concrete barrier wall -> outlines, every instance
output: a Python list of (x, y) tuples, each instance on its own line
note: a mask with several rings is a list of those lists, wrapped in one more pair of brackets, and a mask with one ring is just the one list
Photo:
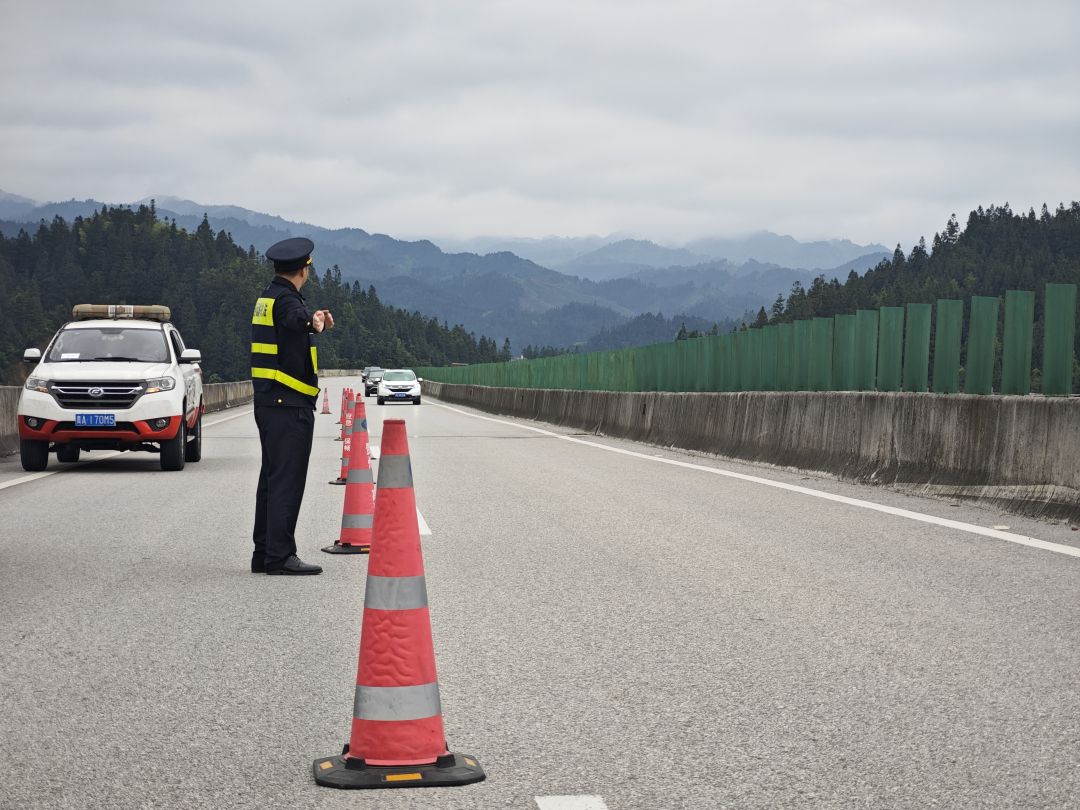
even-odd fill
[[(19, 447), (17, 419), (17, 409), (21, 390), (21, 386), (0, 386), (0, 455), (10, 454), (18, 451)], [(252, 402), (253, 397), (252, 382), (248, 380), (239, 382), (208, 384), (204, 385), (204, 404), (208, 413)]]
[(218, 411), (248, 403), (253, 400), (253, 389), (251, 380), (246, 381), (210, 384), (204, 385), (204, 405), (207, 412)]
[(22, 388), (18, 386), (0, 386), (0, 456), (16, 452), (19, 448), (17, 420), (17, 408)]
[(1022, 514), (1080, 522), (1080, 399), (861, 392), (622, 393), (453, 385), (424, 381), (424, 394), (491, 412), (538, 420), (618, 437), (788, 467), (832, 473), (844, 479), (889, 485), (921, 494), (979, 501)]
[(327, 377), (338, 377), (353, 376), (360, 377), (362, 369), (320, 369), (318, 373), (320, 378)]

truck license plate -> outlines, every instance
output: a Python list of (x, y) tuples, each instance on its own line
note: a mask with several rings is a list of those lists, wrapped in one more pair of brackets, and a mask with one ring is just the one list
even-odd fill
[(78, 413), (75, 416), (75, 423), (76, 427), (116, 427), (116, 418), (115, 414), (103, 413), (94, 413), (90, 414)]

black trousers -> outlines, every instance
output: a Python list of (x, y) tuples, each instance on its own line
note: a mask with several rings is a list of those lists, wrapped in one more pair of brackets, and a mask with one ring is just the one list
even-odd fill
[(308, 408), (289, 406), (257, 406), (254, 410), (262, 451), (262, 461), (256, 499), (256, 510), (253, 535), (254, 547), (252, 563), (271, 569), (281, 567), (288, 557), (296, 554), (295, 530), (304, 492), (314, 427), (314, 412)]

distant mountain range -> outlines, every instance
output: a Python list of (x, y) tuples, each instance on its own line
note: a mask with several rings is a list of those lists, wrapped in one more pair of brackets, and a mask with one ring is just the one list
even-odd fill
[(791, 237), (762, 231), (745, 236), (696, 240), (678, 248), (660, 246), (656, 243), (617, 236), (572, 238), (550, 237), (539, 239), (501, 239), (482, 237), (465, 240), (437, 240), (443, 249), (481, 253), (508, 251), (547, 267), (593, 279), (613, 278), (618, 270), (683, 266), (718, 260), (726, 260), (736, 266), (751, 262), (814, 271), (828, 271), (851, 262), (870, 267), (864, 259), (869, 256), (892, 255), (885, 246), (878, 244), (859, 245), (846, 240), (800, 242)]
[[(742, 238), (702, 240), (677, 249), (642, 240), (597, 237), (530, 240), (471, 240), (454, 246), (473, 245), (479, 251), (446, 252), (430, 240), (404, 241), (354, 228), (328, 229), (234, 206), (209, 206), (172, 197), (156, 197), (157, 214), (192, 232), (206, 216), (214, 231), (227, 231), (236, 243), (263, 252), (274, 242), (293, 236), (306, 236), (316, 241), (315, 263), (322, 269), (337, 264), (347, 280), (375, 286), (382, 301), (444, 319), (499, 341), (508, 336), (516, 352), (527, 344), (562, 346), (582, 344), (605, 329), (609, 333), (641, 314), (663, 312), (713, 324), (738, 319), (788, 292), (795, 280), (807, 285), (818, 273), (846, 278), (851, 269), (861, 273), (889, 255), (881, 245), (859, 246), (845, 240), (807, 243), (765, 232)], [(10, 236), (29, 223), (60, 217), (68, 220), (100, 210), (104, 204), (93, 200), (40, 204), (30, 199), (0, 191), (0, 231)]]

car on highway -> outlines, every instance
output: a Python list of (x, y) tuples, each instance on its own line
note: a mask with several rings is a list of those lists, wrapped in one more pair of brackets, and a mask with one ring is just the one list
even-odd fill
[(370, 396), (376, 392), (379, 380), (380, 381), (385, 370), (379, 367), (370, 367), (364, 381), (364, 396)]
[(24, 362), (36, 364), (23, 386), (17, 411), (21, 464), (26, 471), (45, 470), (52, 451), (60, 462), (77, 462), (82, 450), (104, 449), (158, 452), (162, 470), (181, 470), (186, 463), (201, 460), (203, 391), (200, 351), (187, 348), (177, 328), (170, 322), (171, 312), (166, 306), (80, 305), (73, 308), (73, 320), (61, 326), (43, 353), (35, 347), (24, 351)]
[(382, 405), (388, 402), (410, 402), (416, 405), (421, 404), (421, 386), (422, 378), (418, 378), (411, 369), (387, 369), (383, 374), (377, 385), (377, 404)]

